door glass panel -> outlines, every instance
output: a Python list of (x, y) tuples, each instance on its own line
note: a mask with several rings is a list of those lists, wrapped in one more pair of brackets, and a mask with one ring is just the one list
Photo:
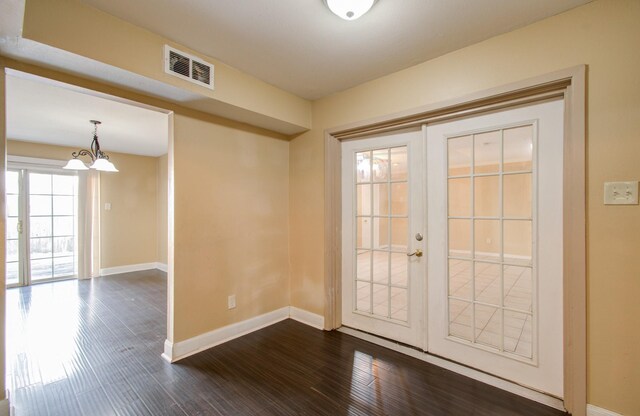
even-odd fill
[(52, 191), (52, 175), (49, 174), (31, 173), (29, 175), (29, 190), (31, 195), (42, 194), (47, 195), (51, 195)]
[(7, 262), (6, 265), (6, 284), (9, 285), (15, 285), (19, 283), (19, 263), (17, 262)]
[(474, 162), (474, 174), (491, 173), (497, 173), (500, 169), (501, 143), (501, 131), (499, 130), (474, 135), (474, 152), (473, 156)]
[(448, 180), (448, 210), (449, 216), (456, 217), (462, 216), (468, 218), (471, 214), (471, 183), (470, 178), (455, 178)]
[(73, 236), (74, 232), (74, 216), (53, 216), (53, 231), (56, 236)]
[(53, 215), (63, 215), (70, 216), (74, 215), (74, 199), (73, 195), (66, 196), (59, 195), (55, 195), (57, 196), (53, 196)]
[(357, 280), (367, 281), (371, 281), (371, 259), (372, 261), (371, 251), (363, 250), (359, 250), (357, 255), (356, 262), (356, 274)]
[(7, 220), (6, 231), (7, 239), (18, 239), (19, 237), (18, 226), (18, 221), (19, 221), (18, 217), (8, 217)]
[(472, 323), (473, 317), (472, 309), (473, 307), (473, 303), (462, 301), (455, 299), (450, 299), (449, 304), (449, 334), (452, 336), (463, 339), (468, 341), (472, 341), (473, 337)]
[(31, 194), (29, 200), (30, 200), (29, 211), (30, 216), (47, 216), (52, 214), (52, 197), (49, 195), (35, 195)]
[(53, 175), (53, 187), (52, 187), (54, 195), (74, 195), (75, 191), (75, 185), (77, 180), (75, 176), (67, 175)]
[(500, 265), (489, 263), (475, 262), (474, 269), (474, 285), (475, 295), (474, 300), (484, 303), (495, 305), (500, 305), (501, 290)]
[(74, 247), (74, 238), (71, 236), (67, 237), (53, 237), (53, 249), (54, 257), (69, 256), (73, 256), (74, 252), (75, 252)]
[(473, 137), (471, 136), (463, 136), (461, 137), (453, 138), (448, 140), (448, 175), (451, 176), (467, 175), (471, 174)]
[(408, 190), (406, 182), (400, 182), (398, 183), (392, 183), (391, 186), (391, 214), (395, 216), (407, 216), (408, 210)]
[(356, 178), (357, 182), (369, 182), (371, 177), (371, 152), (360, 152), (356, 154)]
[(373, 182), (383, 181), (387, 181), (389, 177), (389, 149), (379, 150), (373, 151), (372, 168)]
[(46, 279), (51, 279), (53, 276), (53, 264), (52, 259), (49, 255), (48, 257), (36, 259), (37, 258), (32, 258), (30, 262), (30, 270), (31, 280), (34, 281)]
[(408, 266), (407, 257), (405, 253), (391, 253), (391, 284), (395, 286), (407, 287), (408, 277)]
[(408, 179), (407, 154), (407, 148), (405, 146), (401, 147), (392, 148), (390, 153), (391, 161), (391, 181), (405, 181)]
[(533, 141), (533, 125), (527, 125), (519, 127), (504, 130), (504, 155), (503, 172), (524, 171), (532, 171)]
[(532, 176), (530, 172), (523, 174), (516, 174), (504, 175), (503, 180), (503, 206), (505, 218), (523, 218), (530, 219), (532, 215)]
[(356, 247), (370, 249), (371, 247), (371, 217), (358, 217), (356, 221)]
[(389, 286), (387, 285), (373, 284), (373, 314), (383, 317), (389, 317)]
[(30, 235), (32, 238), (37, 237), (52, 237), (52, 222), (50, 216), (42, 217), (36, 217), (32, 216), (30, 219)]
[(387, 251), (374, 251), (373, 262), (373, 281), (377, 283), (388, 283), (389, 275), (389, 257), (390, 253)]
[(490, 176), (482, 176), (474, 178), (474, 211), (476, 217), (498, 217), (500, 214), (499, 181), (500, 177), (496, 175)]
[(504, 261), (513, 264), (523, 264), (530, 265), (532, 256), (531, 252), (532, 248), (531, 221), (527, 220), (506, 220), (503, 222), (504, 232)]
[(508, 308), (530, 313), (532, 312), (532, 275), (530, 267), (509, 266), (504, 266), (504, 287), (503, 291), (504, 295), (504, 306)]
[(455, 259), (449, 259), (449, 269), (448, 267), (449, 281), (448, 285), (449, 291), (449, 296), (470, 301), (472, 292), (472, 280), (471, 278), (473, 262)]
[(373, 248), (378, 249), (389, 249), (389, 217), (376, 217), (372, 220), (374, 221), (373, 232), (374, 241), (373, 242)]
[(494, 348), (501, 348), (502, 337), (501, 332), (501, 310), (497, 307), (484, 305), (476, 303), (474, 312), (475, 318), (475, 330), (476, 338), (475, 342)]
[[(7, 216), (10, 217), (17, 217), (19, 214), (19, 195), (15, 194), (16, 195), (8, 194), (6, 196), (6, 202)], [(11, 172), (7, 172), (7, 174), (9, 173)]]
[(357, 215), (361, 216), (365, 215), (367, 216), (371, 215), (371, 185), (367, 184), (362, 185), (357, 185), (356, 189), (357, 209)]
[(535, 222), (533, 179), (534, 130), (532, 124), (506, 129), (493, 129), (470, 136), (449, 138), (447, 147), (449, 168), (447, 181), (448, 203), (448, 238), (449, 254), (448, 265), (449, 335), (509, 354), (531, 359), (534, 342), (532, 330), (536, 313), (533, 300), (535, 281), (532, 232)]
[(500, 233), (500, 220), (474, 220), (474, 229), (475, 259), (485, 259), (498, 261), (500, 257), (501, 238)]
[(30, 255), (31, 259), (52, 258), (52, 237), (47, 237), (45, 238), (30, 238)]
[(406, 251), (408, 246), (408, 218), (391, 218), (392, 246), (395, 250), (399, 250)]
[[(356, 311), (370, 313), (375, 317), (398, 320), (406, 322), (408, 318), (408, 259), (406, 252), (408, 244), (409, 192), (408, 185), (407, 146), (394, 147), (356, 153), (356, 182), (354, 186), (356, 194), (356, 243), (357, 247), (356, 284)], [(372, 200), (371, 205), (367, 205), (366, 198)], [(364, 252), (364, 248), (374, 250)], [(373, 284), (362, 282), (366, 280)]]
[(373, 184), (373, 197), (374, 215), (378, 216), (385, 215), (389, 215), (389, 185), (386, 183)]
[(532, 316), (528, 314), (506, 310), (504, 312), (505, 351), (527, 358), (532, 358)]
[(466, 258), (471, 257), (472, 252), (471, 251), (471, 220), (467, 219), (449, 219), (449, 256)]
[(371, 312), (371, 283), (357, 281), (356, 284), (356, 310), (363, 312)]
[(64, 257), (56, 257), (53, 259), (54, 267), (54, 277), (60, 277), (67, 276), (75, 274), (74, 265), (74, 260), (73, 256), (66, 256)]

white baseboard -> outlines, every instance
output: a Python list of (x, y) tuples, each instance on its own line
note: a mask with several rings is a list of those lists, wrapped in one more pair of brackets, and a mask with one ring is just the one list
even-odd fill
[(476, 370), (429, 354), (373, 335), (342, 326), (338, 331), (390, 349), (413, 357), (487, 384), (529, 399), (559, 410), (564, 411), (564, 405), (562, 400), (508, 381)]
[(587, 406), (587, 416), (622, 416), (621, 414), (602, 408), (589, 404)]
[(165, 350), (162, 355), (164, 359), (172, 363), (202, 351), (213, 347), (289, 318), (289, 307), (284, 307), (274, 311), (261, 315), (208, 332), (186, 340), (175, 343), (169, 341), (165, 341)]
[(168, 265), (164, 263), (156, 262), (156, 266), (155, 268), (159, 270), (164, 272), (168, 272)]
[(211, 331), (186, 340), (175, 343), (165, 340), (164, 351), (162, 358), (171, 363), (210, 348), (279, 322), (285, 319), (290, 318), (317, 329), (323, 330), (324, 326), (324, 317), (295, 307), (284, 307), (277, 310)]
[(149, 263), (144, 263), (128, 265), (100, 269), (100, 276), (104, 276), (116, 274), (133, 272), (147, 270), (158, 269), (166, 272), (167, 266), (164, 264), (156, 262)]
[(305, 324), (312, 327), (323, 330), (324, 328), (324, 318), (323, 316), (312, 313), (305, 310), (294, 307), (290, 307), (290, 318), (297, 321)]

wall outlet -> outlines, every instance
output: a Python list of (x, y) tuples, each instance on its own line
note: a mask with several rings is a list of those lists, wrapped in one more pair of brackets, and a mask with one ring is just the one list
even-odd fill
[(228, 296), (228, 309), (231, 309), (236, 308), (236, 295), (232, 295)]
[(111, 209), (111, 204), (110, 202), (106, 202), (104, 205), (104, 209), (107, 211), (110, 211)]
[(638, 181), (628, 181), (626, 182), (605, 182), (604, 187), (604, 204), (609, 205), (638, 205)]

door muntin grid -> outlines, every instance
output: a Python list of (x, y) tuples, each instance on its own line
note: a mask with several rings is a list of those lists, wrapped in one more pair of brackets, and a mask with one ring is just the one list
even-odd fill
[(534, 121), (446, 137), (447, 180), (447, 262), (446, 266), (447, 290), (448, 338), (532, 364), (536, 362), (536, 305), (535, 242), (536, 142), (537, 126)]
[(354, 235), (355, 239), (354, 262), (354, 303), (353, 312), (405, 325), (409, 323), (409, 261), (406, 253), (409, 241), (410, 217), (408, 147), (404, 145), (359, 151), (354, 154), (355, 179), (354, 184)]

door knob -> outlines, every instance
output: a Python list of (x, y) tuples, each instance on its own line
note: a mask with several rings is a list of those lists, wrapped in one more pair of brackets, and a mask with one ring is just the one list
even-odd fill
[(410, 256), (422, 257), (423, 253), (420, 249), (416, 249), (413, 253), (408, 253), (407, 256), (412, 257)]

